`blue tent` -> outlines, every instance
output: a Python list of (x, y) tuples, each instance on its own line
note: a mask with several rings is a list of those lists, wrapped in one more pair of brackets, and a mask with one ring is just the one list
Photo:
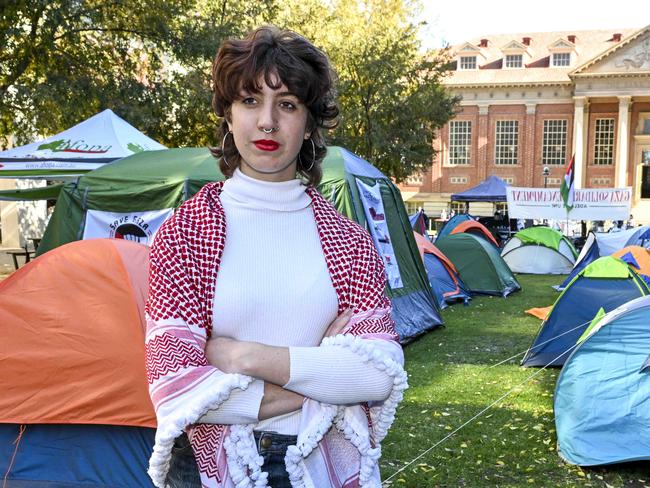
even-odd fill
[(477, 201), (496, 202), (507, 202), (506, 190), (507, 184), (499, 177), (491, 175), (479, 184), (465, 191), (451, 195), (451, 200), (456, 201), (473, 202)]
[(146, 471), (153, 448), (155, 432), (154, 428), (106, 425), (32, 424), (27, 425), (9, 424), (0, 424), (0, 473), (9, 473), (7, 486), (18, 488), (77, 488), (154, 487)]
[(451, 233), (456, 226), (465, 221), (471, 220), (475, 220), (471, 215), (467, 214), (457, 214), (450, 218), (442, 227), (438, 233), (436, 240), (441, 238)]
[(589, 264), (600, 257), (609, 255), (625, 247), (634, 245), (647, 248), (650, 247), (650, 226), (643, 226), (619, 232), (599, 233), (590, 232), (577, 260), (570, 274), (561, 285), (554, 287), (559, 291), (565, 288), (576, 275)]
[(650, 349), (650, 297), (646, 296), (624, 304), (600, 319), (584, 340), (567, 360), (557, 382), (554, 398), (554, 405), (559, 455), (569, 463), (585, 466), (590, 466), (650, 459), (650, 371), (646, 366)]
[(425, 212), (422, 209), (413, 214), (409, 216), (410, 223), (413, 230), (418, 233), (425, 236), (427, 235), (427, 231), (429, 219)]
[(470, 299), (470, 293), (464, 284), (452, 262), (434, 245), (424, 237), (418, 234), (414, 233), (415, 239), (423, 259), (424, 264), (432, 291), (437, 300), (440, 310), (446, 308), (448, 304), (452, 304), (461, 301), (467, 305)]
[(437, 299), (440, 307), (442, 309), (455, 302), (461, 302), (468, 306), (470, 298), (470, 293), (466, 288), (459, 276), (450, 271), (438, 257), (432, 254), (425, 253), (424, 258), (424, 264), (433, 292)]
[(531, 347), (526, 354), (522, 362), (522, 366), (562, 366), (565, 362), (576, 343), (600, 308), (608, 312), (627, 302), (650, 293), (648, 287), (635, 271), (620, 259), (606, 256), (596, 260), (584, 268), (565, 289), (556, 301), (549, 315), (543, 323)]
[(560, 291), (567, 287), (570, 282), (588, 265), (600, 257), (599, 247), (597, 241), (594, 239), (592, 243), (587, 248), (585, 243), (586, 253), (581, 253), (572, 270), (562, 284), (557, 287), (557, 290)]

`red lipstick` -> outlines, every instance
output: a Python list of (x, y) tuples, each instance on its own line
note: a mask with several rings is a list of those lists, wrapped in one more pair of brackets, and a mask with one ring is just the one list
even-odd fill
[(253, 141), (254, 145), (259, 149), (265, 151), (273, 151), (277, 150), (280, 146), (281, 145), (277, 142), (272, 140), (255, 140), (257, 141)]

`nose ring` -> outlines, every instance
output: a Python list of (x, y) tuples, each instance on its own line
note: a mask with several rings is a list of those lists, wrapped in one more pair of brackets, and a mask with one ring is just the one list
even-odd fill
[(279, 128), (277, 127), (273, 127), (269, 128), (260, 128), (261, 131), (266, 134), (270, 134), (279, 130)]

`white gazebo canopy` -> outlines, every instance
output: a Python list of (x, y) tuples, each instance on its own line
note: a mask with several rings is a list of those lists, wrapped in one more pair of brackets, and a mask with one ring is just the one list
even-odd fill
[(144, 151), (166, 149), (163, 145), (148, 137), (119, 117), (112, 110), (107, 109), (64, 131), (43, 140), (5, 151), (0, 152), (0, 177), (9, 178), (25, 177), (30, 178), (51, 178), (59, 176), (75, 176), (95, 169), (107, 163)]

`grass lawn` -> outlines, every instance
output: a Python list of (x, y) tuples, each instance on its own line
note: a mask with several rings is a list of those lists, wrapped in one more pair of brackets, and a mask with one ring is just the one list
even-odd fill
[(446, 487), (650, 487), (650, 462), (584, 469), (564, 463), (556, 452), (556, 438), (553, 411), (553, 393), (559, 369), (519, 368), (520, 356), (503, 365), (487, 369), (492, 365), (527, 349), (538, 331), (540, 320), (524, 313), (527, 308), (551, 305), (558, 295), (550, 286), (561, 282), (564, 277), (521, 275), (519, 279), (523, 289), (506, 299), (495, 297), (475, 297), (469, 306), (455, 305), (442, 312), (446, 327), (430, 332), (404, 349), (410, 386), (398, 411), (396, 421), (383, 444), (382, 477), (386, 479), (513, 388), (523, 383), (515, 392), (471, 422), (388, 481), (384, 486), (421, 488)]

